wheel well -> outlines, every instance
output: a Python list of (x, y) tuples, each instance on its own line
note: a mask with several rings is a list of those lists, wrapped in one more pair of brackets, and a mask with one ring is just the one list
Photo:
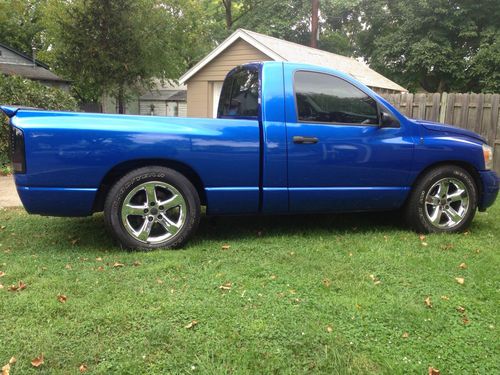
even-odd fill
[(479, 174), (476, 168), (472, 165), (468, 163), (460, 161), (456, 161), (450, 160), (452, 161), (443, 161), (429, 165), (425, 169), (420, 172), (411, 185), (413, 188), (427, 172), (440, 166), (453, 165), (460, 167), (466, 170), (472, 177), (475, 183), (479, 197), (482, 192), (482, 182)]
[(160, 166), (169, 168), (175, 170), (185, 176), (193, 185), (197, 191), (202, 205), (206, 205), (206, 197), (203, 183), (200, 177), (192, 168), (185, 164), (176, 161), (160, 159), (143, 159), (139, 160), (128, 161), (115, 166), (109, 171), (102, 180), (95, 199), (93, 208), (93, 212), (98, 212), (103, 211), (105, 199), (109, 191), (114, 184), (116, 182), (126, 174), (138, 168), (149, 166)]

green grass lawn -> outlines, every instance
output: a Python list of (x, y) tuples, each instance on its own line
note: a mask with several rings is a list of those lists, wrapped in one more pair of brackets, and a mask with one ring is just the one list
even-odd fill
[[(13, 356), (18, 360), (11, 368), (11, 374), (76, 374), (83, 363), (89, 368), (87, 373), (146, 374), (253, 374), (348, 373), (427, 374), (430, 365), (444, 374), (499, 374), (500, 368), (498, 331), (500, 279), (499, 275), (500, 207), (498, 203), (486, 213), (478, 213), (469, 233), (454, 235), (431, 235), (421, 238), (402, 225), (398, 216), (391, 213), (297, 217), (258, 217), (203, 219), (198, 233), (185, 249), (176, 251), (132, 252), (121, 250), (104, 230), (102, 215), (80, 219), (48, 218), (28, 215), (21, 210), (0, 210), (0, 271), (5, 273), (0, 282), (0, 368)], [(29, 363), (43, 352), (45, 363), (36, 369)], [(7, 289), (22, 280), (27, 288), (14, 292)], [(68, 297), (65, 303), (58, 301), (58, 294)], [(433, 307), (425, 306), (428, 296)], [(465, 279), (462, 286), (455, 278)]]

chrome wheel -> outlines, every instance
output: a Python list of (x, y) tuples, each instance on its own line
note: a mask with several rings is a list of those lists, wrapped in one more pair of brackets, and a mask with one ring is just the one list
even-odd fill
[(121, 216), (123, 225), (128, 233), (136, 239), (144, 243), (151, 244), (158, 244), (174, 237), (185, 224), (187, 208), (185, 200), (179, 191), (171, 185), (164, 182), (156, 181), (148, 181), (134, 188), (124, 199), (121, 209)]
[(465, 184), (461, 181), (455, 178), (443, 178), (435, 183), (428, 191), (425, 198), (425, 213), (427, 218), (432, 225), (441, 229), (449, 229), (455, 227), (461, 223), (467, 215), (469, 208), (469, 193)]

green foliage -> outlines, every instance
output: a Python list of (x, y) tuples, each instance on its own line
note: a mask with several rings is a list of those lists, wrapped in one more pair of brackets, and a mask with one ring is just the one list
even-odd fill
[(42, 7), (46, 0), (0, 0), (0, 42), (4, 43), (31, 56), (33, 46), (38, 48), (41, 41), (41, 36), (43, 29), (41, 20), (43, 17)]
[[(31, 55), (31, 45), (37, 46), (37, 56), (52, 67), (55, 73), (73, 81), (73, 91), (83, 101), (98, 100), (104, 90), (115, 96), (126, 97), (152, 82), (152, 76), (162, 79), (177, 78), (197, 62), (237, 28), (245, 28), (306, 45), (310, 43), (311, 0), (68, 0), (0, 0), (0, 41)], [(469, 91), (498, 92), (500, 88), (500, 34), (498, 22), (500, 11), (497, 0), (416, 0), (410, 2), (403, 0), (320, 0), (319, 48), (344, 55), (362, 57), (376, 70), (412, 90), (424, 88), (429, 91)]]
[(353, 11), (351, 30), (359, 49), (358, 51), (374, 69), (411, 89), (422, 88), (430, 92), (443, 91), (488, 91), (497, 90), (499, 85), (500, 63), (499, 25), (500, 11), (497, 0), (466, 1), (462, 0), (417, 0), (413, 1), (363, 0)]
[[(5, 76), (0, 74), (0, 104), (4, 105), (8, 104), (54, 110), (77, 110), (77, 103), (75, 99), (67, 93), (59, 89), (44, 86), (37, 82), (14, 76)], [(0, 116), (0, 169), (4, 174), (8, 172), (8, 121), (7, 117), (2, 114)]]
[[(239, 27), (305, 45), (310, 45), (311, 0), (284, 0), (280, 1), (270, 0), (262, 0), (258, 1), (252, 0), (204, 0), (206, 11), (215, 22), (214, 37), (219, 42)], [(321, 16), (319, 24), (320, 34), (318, 48), (348, 56), (353, 55), (354, 47), (344, 30), (350, 14), (347, 10), (352, 6), (352, 2), (345, 0), (322, 0), (320, 5), (321, 11)], [(226, 8), (231, 5), (231, 21), (228, 22)]]
[(182, 9), (177, 8), (178, 2), (161, 2), (154, 0), (78, 0), (66, 5), (64, 13), (59, 21), (59, 42), (56, 48), (59, 61), (59, 69), (74, 79), (75, 85), (85, 93), (88, 99), (98, 99), (104, 93), (110, 94), (122, 102), (130, 92), (136, 92), (152, 84), (152, 78), (168, 79), (177, 78), (183, 71), (184, 65), (178, 49), (180, 32), (176, 20), (182, 13)]

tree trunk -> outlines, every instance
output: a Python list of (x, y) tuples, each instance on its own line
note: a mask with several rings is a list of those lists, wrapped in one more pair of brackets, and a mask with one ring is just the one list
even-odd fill
[(116, 100), (117, 100), (118, 106), (118, 113), (120, 114), (124, 114), (125, 112), (125, 104), (124, 91), (123, 87), (120, 87), (118, 93)]
[(437, 92), (442, 93), (445, 91), (446, 91), (446, 86), (447, 86), (445, 81), (441, 79), (440, 79), (437, 90)]
[(313, 48), (317, 48), (318, 42), (317, 44), (318, 36), (318, 29), (319, 7), (319, 0), (312, 0), (311, 3), (312, 7), (311, 26), (311, 35), (310, 46)]
[(233, 24), (232, 13), (232, 0), (221, 0), (225, 9), (226, 29), (229, 30), (230, 30)]

